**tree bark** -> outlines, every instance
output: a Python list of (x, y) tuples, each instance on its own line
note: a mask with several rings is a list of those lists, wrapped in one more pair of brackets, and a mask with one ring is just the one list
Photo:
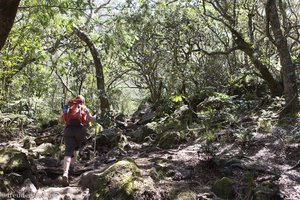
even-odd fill
[(97, 88), (99, 91), (99, 96), (101, 103), (101, 110), (102, 112), (106, 112), (109, 111), (110, 104), (106, 95), (105, 84), (105, 82), (103, 70), (103, 66), (101, 62), (100, 56), (95, 46), (91, 40), (86, 33), (80, 30), (79, 29), (78, 27), (74, 26), (73, 25), (73, 30), (78, 37), (83, 41), (85, 42), (89, 49), (92, 55), (94, 61), (96, 73)]
[[(279, 54), (281, 66), (281, 72), (283, 79), (284, 90), (285, 98), (285, 112), (283, 113), (288, 113), (297, 112), (299, 108), (298, 99), (298, 91), (296, 79), (296, 67), (292, 61), (286, 38), (283, 34), (281, 28), (280, 21), (276, 4), (276, 0), (268, 0), (266, 5), (266, 9), (267, 25), (271, 24), (271, 29), (274, 36), (274, 40), (273, 40)], [(269, 26), (266, 28), (269, 29)]]
[(9, 33), (13, 25), (16, 15), (19, 3), (20, 3), (20, 0), (0, 0), (0, 50), (2, 49), (5, 43)]
[(271, 95), (274, 96), (280, 96), (283, 94), (283, 90), (281, 82), (275, 79), (267, 67), (267, 66), (262, 63), (255, 55), (255, 50), (253, 49), (249, 43), (247, 43), (237, 31), (230, 27), (228, 27), (232, 33), (235, 37), (235, 41), (239, 49), (249, 56), (250, 59), (256, 68), (260, 73), (262, 77), (266, 82), (271, 92)]
[[(237, 47), (232, 49), (238, 49), (244, 52), (250, 59), (254, 66), (259, 72), (261, 74), (261, 78), (265, 80), (270, 90), (273, 97), (276, 96), (282, 96), (284, 91), (283, 86), (281, 82), (281, 80), (277, 80), (273, 75), (268, 68), (264, 63), (260, 61), (256, 54), (255, 50), (250, 43), (246, 42), (243, 37), (239, 32), (235, 30), (234, 25), (236, 23), (234, 18), (230, 15), (227, 12), (220, 4), (221, 1), (209, 1), (210, 4), (221, 14), (223, 18), (227, 20), (230, 23), (226, 23), (224, 20), (213, 17), (211, 15), (207, 15), (214, 19), (219, 21), (225, 25), (231, 32), (234, 38), (235, 44), (236, 42)], [(251, 26), (248, 27), (251, 28)], [(249, 25), (249, 20), (248, 23)]]
[[(1, 79), (3, 83), (3, 95), (6, 97), (4, 98), (8, 98), (9, 95), (10, 97), (9, 89), (13, 80), (14, 80), (14, 76), (15, 76), (20, 72), (28, 65), (36, 61), (36, 58), (34, 58), (26, 57), (23, 62), (17, 65), (14, 65), (12, 68), (14, 69), (14, 73), (8, 73), (3, 75)], [(5, 72), (11, 71), (11, 69), (7, 69), (7, 67), (4, 67), (3, 70)]]

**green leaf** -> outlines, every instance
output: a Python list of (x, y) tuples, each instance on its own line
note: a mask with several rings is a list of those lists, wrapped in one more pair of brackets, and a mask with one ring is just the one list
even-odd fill
[(185, 97), (182, 95), (175, 95), (177, 96), (172, 96), (170, 97), (171, 101), (178, 103), (178, 102), (182, 102)]
[(103, 128), (99, 123), (95, 122), (95, 129), (96, 133), (102, 132), (103, 130)]

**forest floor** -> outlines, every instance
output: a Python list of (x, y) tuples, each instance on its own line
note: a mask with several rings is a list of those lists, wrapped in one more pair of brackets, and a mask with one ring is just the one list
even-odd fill
[[(300, 174), (299, 169), (289, 170), (296, 162), (300, 157), (300, 147), (299, 143), (284, 144), (283, 140), (271, 134), (256, 133), (245, 147), (239, 144), (224, 145), (226, 144), (215, 143), (217, 151), (214, 159), (210, 158), (204, 154), (199, 152), (203, 143), (197, 140), (191, 143), (185, 144), (176, 149), (163, 150), (149, 146), (145, 143), (139, 144), (131, 142), (132, 148), (131, 152), (127, 155), (134, 159), (138, 166), (142, 171), (144, 176), (150, 176), (153, 168), (158, 166), (162, 169), (165, 169), (165, 175), (156, 180), (157, 185), (162, 195), (163, 199), (171, 199), (170, 194), (182, 191), (192, 191), (197, 197), (197, 199), (218, 199), (211, 191), (212, 186), (216, 180), (225, 175), (230, 177), (236, 182), (235, 187), (237, 194), (234, 199), (250, 199), (252, 186), (261, 182), (268, 180), (274, 181), (279, 185), (280, 196), (284, 199), (288, 199), (293, 200), (300, 199)], [(78, 193), (82, 196), (84, 192), (78, 187), (78, 182), (81, 177), (77, 175), (70, 175), (70, 187), (43, 187), (39, 188), (40, 194), (47, 193), (55, 193), (60, 195), (52, 198), (57, 199), (71, 193)], [(236, 166), (231, 166), (227, 165), (232, 160)], [(103, 164), (101, 168), (106, 168), (108, 164)], [(225, 161), (223, 163), (217, 162), (216, 159)], [(252, 179), (248, 178), (253, 175)]]
[[(182, 199), (220, 199), (213, 194), (211, 188), (216, 181), (224, 176), (229, 177), (235, 182), (234, 186), (236, 193), (234, 199), (252, 199), (253, 189), (262, 182), (270, 181), (276, 183), (279, 196), (271, 199), (284, 199), (293, 200), (300, 199), (300, 168), (290, 169), (296, 164), (300, 157), (300, 147), (299, 143), (285, 142), (281, 134), (277, 135), (273, 133), (253, 133), (253, 135), (247, 144), (237, 143), (227, 144), (219, 142), (214, 142), (215, 156), (208, 156), (200, 151), (204, 144), (203, 141), (197, 140), (183, 144), (175, 149), (161, 149), (152, 146), (147, 143), (137, 143), (130, 141), (131, 149), (126, 156), (132, 158), (142, 171), (143, 176), (149, 176), (153, 177), (162, 199)], [(76, 199), (82, 199), (87, 198), (88, 192), (81, 189), (78, 185), (80, 179), (80, 175), (83, 171), (92, 170), (86, 163), (78, 162), (78, 173), (70, 176), (70, 186), (66, 187), (61, 187), (55, 179), (59, 178), (59, 174), (62, 173), (61, 166), (54, 168), (49, 167), (46, 175), (51, 182), (48, 187), (45, 182), (39, 187), (34, 199), (68, 199), (65, 197), (71, 194)], [(13, 147), (21, 147), (21, 142), (13, 142), (8, 143), (1, 143), (0, 146)], [(104, 169), (113, 163), (102, 163), (97, 167)], [(159, 169), (161, 173), (157, 170), (153, 175), (153, 169)], [(178, 195), (185, 190), (186, 194)], [(46, 192), (49, 196), (44, 197)], [(56, 194), (54, 197), (49, 194)]]
[[(284, 144), (281, 138), (276, 137), (271, 134), (256, 133), (248, 143), (246, 147), (243, 147), (239, 144), (235, 143), (228, 145), (215, 144), (217, 149), (215, 158), (210, 158), (201, 152), (200, 155), (198, 150), (202, 148), (203, 142), (195, 141), (188, 144), (182, 145), (177, 149), (161, 150), (141, 147), (138, 154), (132, 155), (139, 167), (143, 169), (145, 174), (149, 174), (155, 165), (159, 165), (164, 168), (167, 168), (167, 176), (156, 183), (167, 200), (171, 194), (182, 191), (191, 191), (196, 194), (197, 199), (218, 199), (211, 191), (211, 187), (217, 180), (226, 175), (232, 178), (236, 182), (235, 189), (238, 193), (234, 199), (250, 199), (251, 195), (252, 187), (260, 182), (271, 180), (276, 182), (281, 198), (293, 200), (300, 199), (300, 169), (290, 170), (296, 163), (300, 156), (300, 147), (299, 143), (294, 143)], [(252, 176), (250, 183), (249, 176)], [(223, 160), (224, 162), (217, 162)]]

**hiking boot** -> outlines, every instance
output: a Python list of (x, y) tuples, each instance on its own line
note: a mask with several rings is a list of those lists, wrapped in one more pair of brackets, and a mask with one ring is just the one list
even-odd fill
[(69, 186), (68, 176), (63, 176), (62, 179), (62, 186), (66, 187)]

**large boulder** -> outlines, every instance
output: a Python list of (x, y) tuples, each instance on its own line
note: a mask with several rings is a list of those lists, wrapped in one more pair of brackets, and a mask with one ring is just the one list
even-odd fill
[(160, 199), (160, 195), (155, 188), (153, 180), (149, 177), (141, 177), (141, 171), (134, 162), (128, 159), (129, 160), (122, 160), (112, 165), (103, 171), (94, 171), (86, 173), (82, 175), (79, 184), (84, 188), (89, 188), (92, 193), (91, 196), (92, 199), (110, 200), (110, 199), (127, 200)]
[(132, 116), (132, 120), (135, 124), (139, 124), (140, 125), (145, 124), (151, 121), (155, 118), (157, 114), (156, 113), (153, 109), (153, 105), (152, 105), (148, 103), (144, 103), (140, 105), (138, 109)]
[(186, 105), (184, 105), (175, 110), (174, 114), (173, 115), (174, 117), (180, 121), (181, 121), (181, 125), (185, 128), (190, 124), (192, 123), (193, 119), (192, 120), (193, 116), (193, 111)]
[(55, 145), (54, 145), (51, 143), (44, 143), (38, 146), (34, 149), (33, 148), (33, 152), (35, 152), (43, 156), (52, 155), (54, 155), (56, 153), (56, 149)]
[(160, 122), (160, 124), (159, 131), (162, 132), (170, 130), (174, 130), (178, 131), (182, 130), (186, 130), (187, 127), (193, 122), (193, 118), (194, 114), (192, 110), (186, 105), (183, 105), (174, 111), (174, 113), (173, 113), (167, 117), (162, 119)]
[(142, 126), (137, 129), (133, 131), (128, 134), (131, 138), (133, 141), (140, 142), (144, 141), (147, 138), (154, 139), (159, 131), (159, 126), (157, 122), (153, 122), (149, 123), (145, 124), (147, 125)]
[(37, 191), (37, 189), (33, 183), (32, 183), (30, 179), (26, 179), (24, 183), (22, 185), (17, 193), (18, 194), (23, 195), (25, 197), (29, 198), (33, 198), (35, 195)]
[[(122, 134), (120, 130), (118, 129), (104, 129), (101, 135), (97, 136), (96, 141), (96, 143), (97, 147), (102, 148), (109, 148), (109, 149), (114, 147), (117, 146), (121, 138)], [(100, 149), (97, 150), (101, 151)]]
[(27, 158), (26, 154), (18, 150), (14, 149), (6, 148), (8, 149), (4, 149), (0, 150), (0, 171), (9, 172), (21, 172), (30, 169), (30, 164)]

